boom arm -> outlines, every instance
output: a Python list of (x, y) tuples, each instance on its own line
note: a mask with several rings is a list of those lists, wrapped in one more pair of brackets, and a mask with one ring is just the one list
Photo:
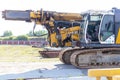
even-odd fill
[(82, 19), (82, 16), (80, 14), (76, 13), (64, 13), (49, 11), (44, 11), (41, 9), (40, 11), (36, 11), (28, 10), (24, 11), (14, 10), (6, 10), (2, 12), (2, 17), (7, 20), (16, 20), (27, 21), (31, 22), (29, 21), (35, 21), (37, 25), (38, 24), (42, 24), (42, 25), (46, 23), (46, 22), (53, 21), (59, 21), (57, 20), (61, 21), (59, 20), (64, 21), (77, 21)]

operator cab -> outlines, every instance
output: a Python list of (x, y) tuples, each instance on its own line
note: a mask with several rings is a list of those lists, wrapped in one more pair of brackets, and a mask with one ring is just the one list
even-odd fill
[(88, 23), (86, 27), (86, 39), (88, 43), (96, 42), (100, 42), (98, 40), (98, 36), (100, 24), (102, 16), (103, 15), (90, 15), (88, 18)]
[(84, 34), (85, 38), (84, 36), (85, 40), (85, 43), (92, 43), (107, 44), (114, 44), (115, 40), (114, 29), (113, 30), (114, 26), (114, 14), (112, 13), (105, 13), (99, 12), (101, 13), (95, 13), (89, 14), (91, 13), (87, 14), (86, 18), (87, 17), (85, 21), (86, 21), (86, 25), (84, 31), (85, 29), (85, 36)]

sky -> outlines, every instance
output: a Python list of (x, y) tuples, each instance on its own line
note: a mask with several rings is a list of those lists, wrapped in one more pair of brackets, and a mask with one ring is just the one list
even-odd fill
[[(44, 10), (52, 11), (63, 12), (67, 12), (78, 13), (83, 12), (89, 10), (109, 10), (113, 7), (116, 7), (120, 9), (120, 0), (0, 0), (1, 1), (0, 4), (0, 36), (4, 34), (2, 33), (7, 30), (8, 30), (12, 31), (13, 35), (18, 36), (16, 35), (21, 35), (26, 34), (33, 29), (33, 27), (34, 23), (32, 22), (33, 23), (29, 23), (22, 21), (10, 21), (2, 19), (1, 12), (1, 11), (8, 10), (32, 10), (36, 11), (41, 9), (42, 8)], [(41, 30), (45, 28), (44, 27), (39, 25), (37, 25), (37, 29)]]

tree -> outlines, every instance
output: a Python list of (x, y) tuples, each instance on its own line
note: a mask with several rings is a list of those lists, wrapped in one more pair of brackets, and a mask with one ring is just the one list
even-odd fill
[(1, 40), (13, 40), (14, 37), (12, 36), (8, 37), (5, 37)]
[(31, 31), (28, 31), (30, 32), (26, 35), (30, 36), (33, 36), (33, 32)]
[(28, 40), (28, 36), (24, 35), (20, 35), (16, 37), (15, 40)]
[[(34, 36), (37, 35), (38, 36), (42, 35), (47, 33), (47, 31), (43, 30), (37, 30), (39, 31), (35, 31), (33, 35), (33, 32), (31, 31), (26, 35), (30, 36)], [(34, 35), (34, 34), (35, 34), (35, 35)]]
[(12, 34), (13, 36), (12, 31), (6, 30), (8, 31), (4, 31), (3, 36), (3, 37), (12, 36)]

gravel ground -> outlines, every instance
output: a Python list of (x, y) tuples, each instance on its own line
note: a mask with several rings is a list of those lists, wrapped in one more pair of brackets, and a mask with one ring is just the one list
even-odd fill
[(89, 78), (87, 75), (87, 71), (89, 70), (85, 69), (78, 69), (71, 65), (66, 65), (60, 62), (60, 61), (57, 61), (53, 62), (0, 62), (0, 80), (13, 79), (24, 79), (29, 78), (26, 80), (37, 80), (35, 79), (39, 80), (37, 79), (44, 80), (95, 80), (95, 78)]

